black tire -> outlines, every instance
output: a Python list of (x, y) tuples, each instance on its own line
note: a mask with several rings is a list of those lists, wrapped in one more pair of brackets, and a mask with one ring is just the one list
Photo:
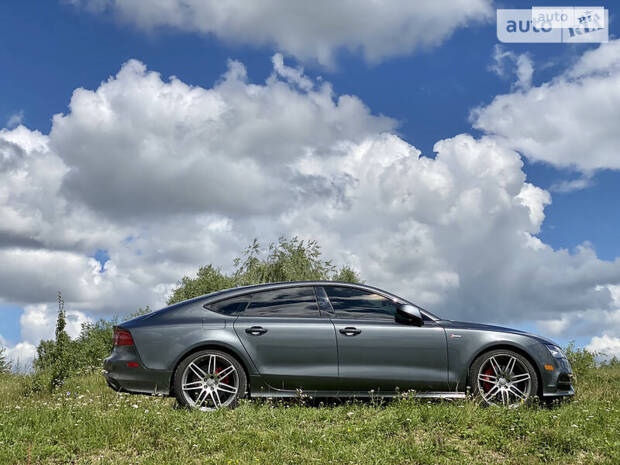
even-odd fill
[[(482, 354), (474, 360), (469, 371), (469, 383), (473, 396), (479, 399), (486, 405), (500, 404), (509, 407), (516, 407), (520, 404), (529, 402), (538, 395), (538, 378), (536, 370), (528, 359), (519, 353), (506, 349), (497, 349)], [(510, 363), (513, 363), (512, 370), (506, 371)], [(495, 369), (493, 360), (498, 364)], [(508, 400), (504, 402), (504, 394)]]
[[(247, 389), (247, 377), (244, 369), (240, 362), (233, 356), (226, 352), (208, 349), (192, 353), (181, 362), (175, 371), (173, 389), (176, 399), (181, 406), (192, 408), (205, 408), (209, 410), (222, 407), (233, 408), (238, 405), (239, 399), (245, 396)], [(186, 386), (199, 384), (201, 380), (195, 370), (197, 366), (204, 369), (204, 361), (210, 364), (211, 357), (215, 357), (216, 364), (235, 367), (231, 375), (235, 382), (236, 393), (232, 394), (228, 391), (221, 392), (227, 399), (218, 406), (213, 395), (205, 395), (209, 403), (205, 402), (204, 407), (197, 402), (201, 399), (197, 398), (198, 394), (189, 390), (184, 391), (182, 387), (185, 378)], [(204, 388), (197, 387), (192, 389), (201, 392), (210, 389), (218, 394), (216, 399), (220, 399), (217, 380), (217, 369), (214, 369), (215, 376), (211, 376), (208, 370), (204, 370), (206, 379), (212, 378), (214, 385)], [(195, 376), (189, 383), (188, 376)], [(222, 383), (223, 387), (231, 385)], [(224, 380), (230, 379), (227, 376)]]

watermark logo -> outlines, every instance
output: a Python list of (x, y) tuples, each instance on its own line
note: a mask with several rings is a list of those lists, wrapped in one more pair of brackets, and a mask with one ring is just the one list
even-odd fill
[(608, 41), (608, 10), (602, 7), (534, 7), (530, 9), (497, 9), (497, 36), (500, 41), (506, 43), (595, 43)]
[(605, 27), (605, 11), (604, 7), (537, 7), (533, 6), (531, 12), (532, 24), (539, 26), (549, 26), (553, 28), (566, 28), (601, 29)]

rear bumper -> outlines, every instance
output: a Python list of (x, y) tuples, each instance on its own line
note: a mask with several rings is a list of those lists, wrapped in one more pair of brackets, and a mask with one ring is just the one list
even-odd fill
[[(167, 371), (155, 370), (145, 368), (134, 346), (122, 346), (115, 347), (111, 355), (103, 361), (104, 374), (107, 384), (116, 391), (121, 391), (134, 393), (157, 394), (170, 395), (170, 385), (171, 373)], [(137, 363), (138, 367), (127, 365)]]

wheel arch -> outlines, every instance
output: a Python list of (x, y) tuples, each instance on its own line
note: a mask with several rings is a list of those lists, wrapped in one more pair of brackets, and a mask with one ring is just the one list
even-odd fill
[(543, 387), (542, 374), (539, 366), (534, 357), (525, 349), (519, 345), (508, 342), (499, 342), (483, 347), (471, 357), (467, 365), (467, 369), (465, 375), (465, 385), (471, 387), (469, 378), (472, 365), (478, 358), (486, 353), (496, 350), (509, 350), (518, 353), (528, 360), (536, 372), (538, 388), (538, 396), (542, 397)]
[(228, 354), (236, 359), (242, 367), (246, 376), (247, 387), (248, 393), (250, 389), (250, 372), (248, 367), (251, 366), (248, 361), (240, 352), (240, 351), (230, 345), (219, 342), (202, 342), (190, 348), (179, 356), (175, 361), (173, 371), (172, 369), (170, 380), (169, 391), (170, 395), (174, 395), (174, 381), (177, 370), (182, 361), (194, 353), (204, 350), (217, 350)]

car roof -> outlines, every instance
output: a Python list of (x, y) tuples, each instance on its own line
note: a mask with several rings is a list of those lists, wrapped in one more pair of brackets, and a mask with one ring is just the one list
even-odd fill
[(326, 281), (317, 280), (313, 281), (299, 281), (277, 282), (243, 286), (227, 289), (208, 294), (196, 299), (206, 299), (205, 302), (210, 303), (228, 298), (257, 292), (287, 288), (298, 287), (327, 286), (334, 286), (355, 288), (368, 290), (382, 294), (391, 298), (403, 301), (409, 303), (404, 299), (379, 288), (359, 283), (355, 283), (336, 281)]

